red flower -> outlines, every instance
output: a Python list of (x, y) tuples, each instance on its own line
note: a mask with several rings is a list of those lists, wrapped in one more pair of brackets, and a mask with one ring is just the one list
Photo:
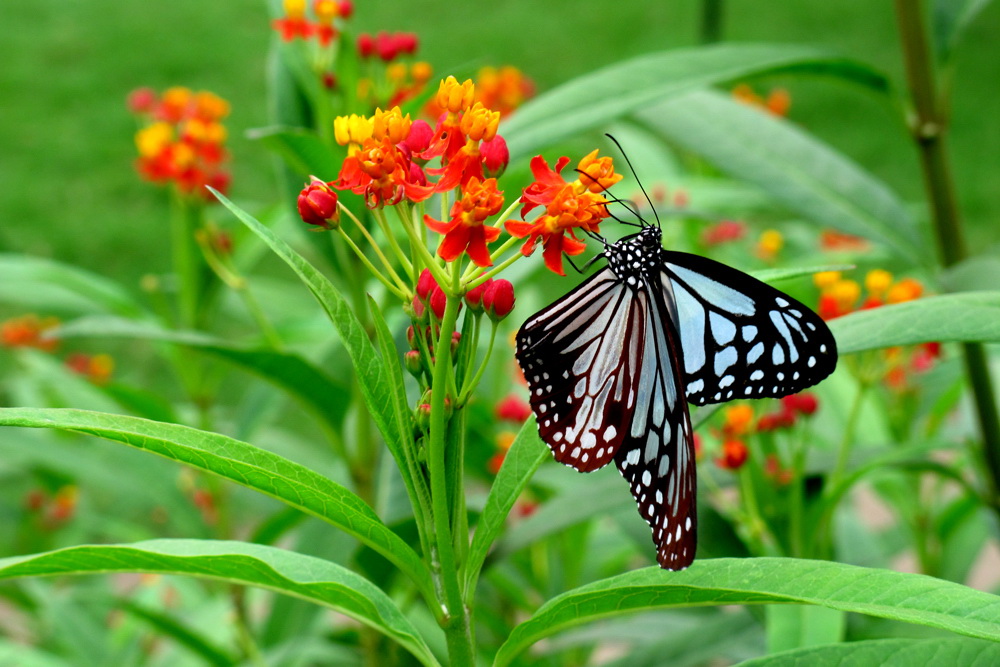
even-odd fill
[(814, 414), (818, 408), (818, 402), (814, 394), (809, 392), (802, 392), (802, 393), (786, 396), (780, 399), (784, 410), (793, 413), (798, 413), (807, 416)]
[(702, 242), (708, 246), (713, 246), (742, 239), (746, 233), (746, 226), (743, 222), (728, 220), (723, 220), (708, 228), (702, 234)]
[(425, 222), (431, 230), (445, 235), (437, 250), (438, 255), (446, 261), (454, 261), (465, 251), (478, 266), (484, 267), (492, 265), (487, 244), (496, 240), (501, 232), (499, 228), (486, 226), (482, 223), (489, 217), (499, 212), (504, 202), (503, 195), (497, 188), (496, 179), (487, 179), (484, 183), (474, 178), (463, 189), (463, 196), (453, 204), (451, 211), (451, 220), (447, 222), (438, 221), (425, 214)]
[(493, 281), (487, 288), (484, 293), (482, 301), (484, 309), (489, 317), (494, 321), (498, 321), (504, 318), (512, 311), (515, 301), (513, 285), (508, 281), (504, 279), (499, 279)]
[(516, 395), (512, 394), (502, 400), (497, 406), (495, 412), (496, 419), (511, 421), (517, 423), (524, 423), (531, 415), (531, 409), (527, 402)]
[(344, 161), (338, 179), (332, 186), (342, 190), (347, 189), (359, 195), (364, 195), (368, 206), (373, 209), (386, 204), (393, 205), (405, 198), (412, 202), (424, 201), (433, 194), (434, 188), (420, 183), (419, 175), (411, 170), (411, 161), (385, 136), (381, 141), (370, 138), (365, 140), (360, 150), (352, 153)]
[(721, 456), (716, 459), (716, 464), (723, 469), (734, 470), (738, 470), (745, 462), (748, 456), (748, 451), (745, 443), (739, 440), (727, 440), (723, 445)]
[[(523, 254), (530, 256), (540, 238), (544, 247), (543, 255), (547, 268), (560, 275), (565, 275), (562, 265), (562, 254), (577, 255), (584, 251), (586, 245), (574, 236), (574, 229), (597, 232), (601, 221), (608, 216), (607, 200), (590, 189), (600, 187), (614, 177), (601, 164), (600, 175), (595, 178), (587, 171), (587, 185), (578, 180), (567, 183), (560, 174), (569, 161), (566, 157), (560, 158), (554, 171), (540, 155), (531, 159), (531, 170), (536, 180), (522, 192), (522, 217), (538, 206), (544, 206), (546, 211), (531, 222), (521, 221), (510, 221), (506, 223), (507, 232), (516, 237), (529, 237), (522, 249)], [(580, 164), (594, 170), (594, 153), (583, 159)]]
[(492, 277), (479, 285), (467, 291), (465, 297), (466, 303), (472, 312), (481, 312), (483, 308), (482, 299), (485, 292), (489, 285), (493, 282)]

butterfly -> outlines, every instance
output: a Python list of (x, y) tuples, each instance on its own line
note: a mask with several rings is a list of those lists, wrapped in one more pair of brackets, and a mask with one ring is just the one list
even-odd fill
[(527, 381), (541, 439), (549, 445), (556, 460), (584, 473), (596, 470), (614, 461), (637, 502), (639, 513), (651, 527), (659, 565), (668, 570), (685, 569), (694, 560), (697, 533), (696, 486), (693, 433), (688, 404), (702, 405), (744, 398), (783, 397), (816, 384), (833, 372), (837, 359), (836, 342), (823, 320), (807, 307), (786, 294), (738, 270), (702, 256), (663, 249), (661, 229), (640, 219), (641, 231), (611, 244), (603, 240), (605, 266), (563, 297), (529, 318), (517, 332), (515, 355)]

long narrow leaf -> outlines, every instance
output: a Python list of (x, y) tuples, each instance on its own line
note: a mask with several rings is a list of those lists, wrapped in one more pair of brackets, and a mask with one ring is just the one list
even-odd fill
[(755, 184), (792, 210), (816, 223), (887, 244), (914, 262), (926, 261), (927, 252), (912, 216), (890, 189), (850, 160), (791, 124), (711, 91), (697, 91), (636, 113), (637, 119), (675, 144), (702, 156), (733, 177)]
[(124, 572), (147, 572), (198, 576), (263, 588), (298, 597), (329, 607), (377, 630), (407, 649), (426, 666), (438, 664), (421, 636), (384, 592), (366, 579), (332, 562), (272, 547), (238, 542), (190, 540), (153, 540), (127, 545), (78, 546), (40, 554), (0, 559), (0, 580), (28, 577)]
[(337, 429), (346, 415), (347, 407), (344, 397), (348, 391), (346, 384), (339, 382), (299, 355), (263, 348), (240, 346), (199, 332), (171, 331), (152, 323), (105, 316), (93, 316), (78, 319), (59, 327), (58, 336), (63, 339), (76, 336), (93, 337), (121, 337), (164, 342), (191, 347), (225, 360), (282, 388), (308, 408), (320, 419)]
[(336, 329), (352, 361), (360, 388), (372, 417), (397, 461), (403, 456), (401, 449), (401, 436), (393, 412), (392, 390), (389, 385), (384, 363), (375, 350), (358, 319), (334, 285), (304, 258), (271, 231), (220, 193), (213, 190), (215, 195), (235, 216), (255, 233), (283, 260), (293, 269), (324, 309)]
[(712, 605), (782, 603), (812, 604), (943, 629), (973, 637), (1000, 641), (1000, 597), (927, 576), (858, 567), (839, 563), (779, 558), (703, 560), (682, 572), (670, 572), (654, 568), (646, 568), (589, 584), (556, 597), (544, 605), (530, 618), (517, 626), (499, 650), (494, 665), (508, 665), (520, 653), (536, 642), (565, 629), (600, 619), (652, 609)]
[(943, 639), (888, 639), (859, 641), (793, 650), (746, 661), (739, 663), (739, 667), (838, 667), (845, 665), (878, 665), (882, 667), (930, 667), (936, 665), (991, 665), (1000, 664), (1000, 645), (992, 642), (963, 638), (947, 638)]
[(411, 578), (428, 600), (434, 599), (429, 572), (414, 550), (385, 525), (364, 501), (346, 488), (307, 468), (260, 448), (222, 435), (173, 424), (160, 423), (132, 417), (68, 409), (0, 408), (0, 425), (57, 429), (94, 435), (168, 458), (222, 477), (275, 498), (337, 526), (381, 554)]
[(786, 45), (726, 44), (669, 51), (645, 55), (612, 65), (572, 80), (528, 102), (503, 124), (502, 131), (508, 142), (512, 161), (586, 130), (608, 126), (611, 121), (659, 101), (701, 87), (763, 74), (798, 71), (832, 74), (854, 80), (877, 90), (886, 90), (885, 78), (866, 66), (810, 48)]
[(829, 323), (836, 339), (839, 351), (843, 353), (935, 341), (946, 342), (1000, 342), (1000, 292), (981, 291), (935, 296), (897, 304), (859, 311), (833, 320)]
[(466, 589), (469, 596), (473, 596), (477, 578), (490, 549), (502, 529), (509, 512), (539, 466), (550, 456), (548, 447), (539, 439), (535, 420), (533, 416), (525, 422), (508, 451), (491, 488), (475, 530), (469, 551), (466, 567)]

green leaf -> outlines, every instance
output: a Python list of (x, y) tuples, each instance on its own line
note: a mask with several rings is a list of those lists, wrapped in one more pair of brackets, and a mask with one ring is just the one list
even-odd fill
[(852, 642), (818, 647), (800, 649), (740, 662), (738, 667), (839, 667), (843, 665), (879, 665), (883, 667), (935, 667), (941, 665), (991, 665), (1000, 664), (1000, 645), (979, 640), (960, 638), (941, 639), (884, 639)]
[(121, 337), (165, 342), (194, 348), (224, 360), (261, 377), (286, 391), (314, 413), (316, 417), (336, 430), (342, 423), (347, 411), (347, 404), (344, 398), (349, 390), (346, 384), (336, 380), (299, 355), (263, 348), (244, 347), (198, 332), (173, 331), (165, 329), (155, 324), (105, 316), (92, 316), (78, 319), (58, 327), (59, 338), (82, 337)]
[[(390, 385), (396, 389), (391, 393), (392, 411), (395, 416), (400, 433), (406, 433), (412, 429), (404, 379), (398, 358), (399, 354), (384, 318), (373, 298), (369, 297), (369, 305), (381, 354), (389, 377)], [(421, 517), (421, 508), (430, 508), (429, 492), (412, 456), (405, 447), (389, 447), (404, 482), (411, 505), (419, 521), (428, 517)]]
[(182, 426), (123, 416), (69, 409), (0, 408), (0, 425), (55, 429), (91, 434), (159, 455), (216, 475), (280, 500), (291, 506), (318, 517), (345, 531), (386, 558), (411, 578), (428, 600), (435, 600), (429, 572), (414, 550), (386, 526), (364, 501), (346, 488), (305, 467), (254, 446), (222, 435)]
[(142, 315), (145, 311), (132, 297), (116, 283), (101, 276), (67, 264), (51, 260), (12, 254), (0, 254), (0, 300), (22, 304), (43, 315), (48, 311), (103, 312), (135, 317)]
[(974, 20), (992, 0), (936, 0), (933, 4), (932, 28), (938, 59), (943, 62), (949, 61), (952, 57), (961, 37)]
[(314, 132), (300, 128), (280, 127), (268, 127), (248, 131), (249, 138), (256, 140), (282, 157), (289, 167), (303, 177), (314, 175), (326, 181), (336, 179), (344, 156), (335, 154)]
[(169, 637), (174, 641), (182, 645), (200, 657), (205, 663), (219, 667), (227, 667), (238, 663), (233, 656), (228, 655), (224, 650), (168, 614), (133, 602), (126, 601), (122, 606), (126, 611), (147, 623), (161, 634)]
[(855, 566), (832, 562), (774, 558), (722, 559), (697, 561), (687, 570), (675, 572), (646, 568), (589, 584), (560, 595), (543, 605), (532, 617), (518, 625), (498, 651), (494, 665), (508, 665), (519, 654), (536, 642), (565, 629), (600, 619), (649, 609), (713, 605), (782, 603), (811, 604), (943, 629), (970, 636), (1000, 641), (1000, 597), (930, 577)]
[(846, 353), (934, 341), (947, 342), (1000, 342), (1000, 292), (980, 291), (936, 296), (860, 311), (832, 320), (829, 324), (836, 338), (839, 352)]
[(401, 448), (403, 434), (399, 433), (393, 408), (393, 393), (388, 381), (385, 365), (375, 350), (364, 329), (343, 297), (329, 280), (306, 260), (272, 232), (217, 191), (212, 190), (216, 197), (238, 218), (255, 233), (283, 260), (293, 269), (324, 309), (337, 331), (353, 363), (361, 392), (372, 417), (389, 446), (395, 450)]
[(512, 162), (583, 131), (604, 126), (613, 120), (671, 96), (709, 85), (743, 79), (754, 75), (794, 72), (830, 73), (854, 80), (879, 90), (888, 88), (884, 77), (863, 65), (809, 48), (784, 45), (725, 44), (706, 47), (679, 49), (645, 55), (611, 65), (573, 80), (537, 97), (520, 107), (514, 115), (503, 123), (502, 133), (507, 140)]
[(272, 547), (238, 542), (191, 540), (152, 540), (128, 545), (78, 546), (39, 554), (0, 559), (0, 580), (28, 577), (124, 572), (144, 572), (198, 576), (267, 589), (301, 598), (333, 609), (377, 630), (407, 649), (425, 665), (438, 665), (423, 639), (385, 593), (366, 579), (332, 562)]
[(812, 276), (817, 273), (832, 271), (845, 271), (857, 268), (853, 265), (839, 264), (834, 265), (807, 267), (768, 268), (749, 272), (753, 277), (769, 284), (808, 276)]
[(927, 260), (927, 244), (923, 244), (915, 222), (905, 206), (889, 188), (844, 156), (787, 122), (711, 91), (698, 91), (639, 112), (636, 118), (671, 142), (707, 159), (724, 172), (736, 178), (756, 185), (787, 207), (815, 223), (886, 244), (914, 262)]
[(536, 422), (533, 416), (525, 422), (505, 456), (500, 469), (491, 487), (482, 512), (478, 521), (469, 550), (466, 568), (466, 589), (470, 596), (474, 595), (477, 580), (490, 548), (503, 528), (507, 515), (539, 466), (550, 457), (549, 449), (538, 435)]
[(799, 648), (817, 646), (836, 643), (843, 640), (846, 618), (844, 612), (819, 606), (797, 605), (769, 605), (766, 609), (766, 632), (769, 652), (774, 653)]

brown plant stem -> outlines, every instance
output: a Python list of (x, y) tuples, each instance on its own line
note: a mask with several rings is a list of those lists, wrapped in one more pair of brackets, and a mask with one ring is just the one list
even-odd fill
[[(923, 6), (921, 0), (896, 0), (895, 5), (905, 66), (913, 109), (910, 121), (912, 135), (919, 153), (937, 243), (942, 264), (948, 268), (969, 256), (956, 199), (953, 174), (948, 157), (946, 141), (947, 120), (943, 112), (944, 106), (936, 90), (934, 64), (925, 26)], [(1000, 422), (986, 352), (981, 343), (964, 343), (963, 348), (964, 364), (972, 390), (983, 443), (983, 457), (988, 470), (988, 504), (1000, 513)]]

